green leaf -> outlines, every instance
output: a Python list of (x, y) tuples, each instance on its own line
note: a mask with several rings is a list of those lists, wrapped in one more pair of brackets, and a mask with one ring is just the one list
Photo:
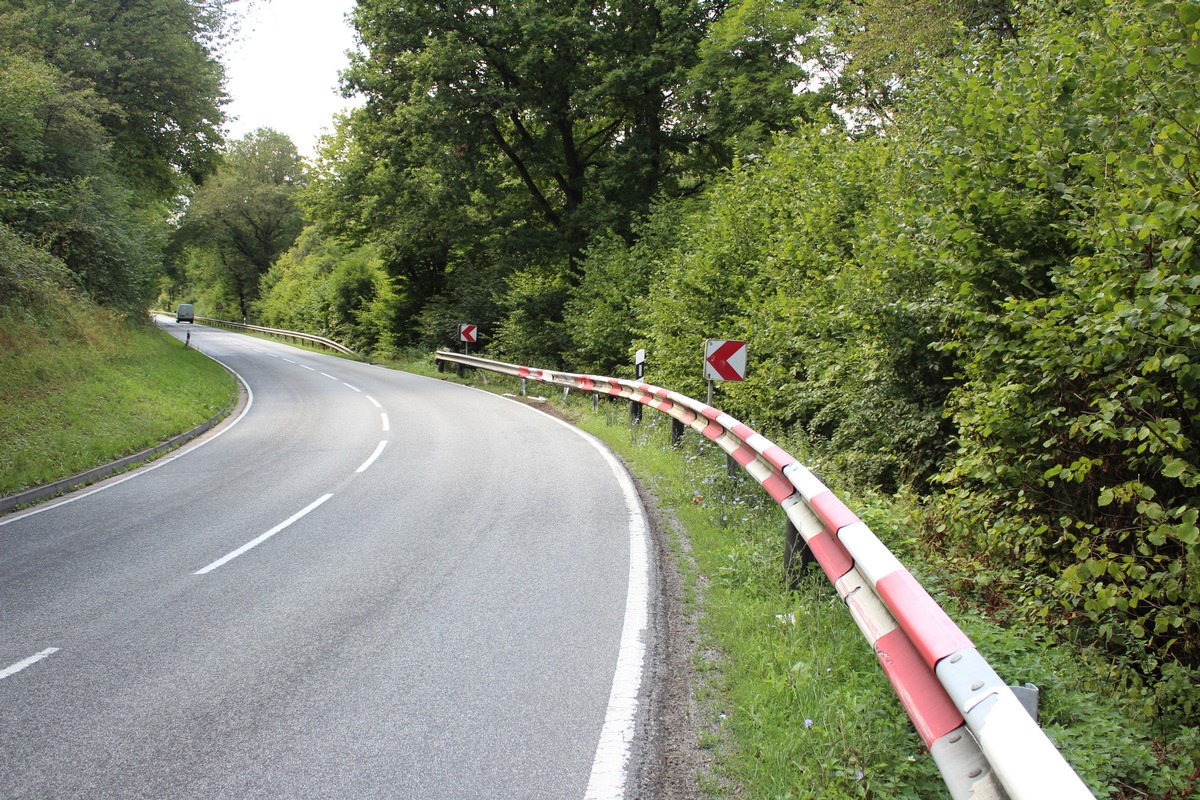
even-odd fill
[(1187, 462), (1180, 459), (1170, 459), (1165, 461), (1163, 472), (1164, 476), (1170, 478), (1176, 478), (1183, 474), (1187, 468)]

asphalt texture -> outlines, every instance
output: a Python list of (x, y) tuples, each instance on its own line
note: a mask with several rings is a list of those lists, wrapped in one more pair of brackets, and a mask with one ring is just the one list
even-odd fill
[(244, 377), (254, 396), (246, 414), (143, 470), (0, 522), (0, 798), (583, 798), (605, 718), (624, 621), (630, 556), (629, 511), (608, 463), (589, 441), (541, 413), (483, 392), (204, 327), (165, 326)]

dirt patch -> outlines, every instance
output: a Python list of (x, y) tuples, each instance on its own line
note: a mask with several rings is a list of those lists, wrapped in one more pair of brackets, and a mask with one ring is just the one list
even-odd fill
[(634, 478), (649, 520), (658, 588), (652, 608), (652, 637), (642, 697), (638, 739), (641, 744), (630, 776), (629, 797), (641, 800), (690, 800), (701, 796), (701, 781), (711, 783), (712, 751), (701, 746), (699, 731), (710, 729), (709, 716), (697, 702), (696, 650), (699, 645), (697, 612), (685, 602), (686, 575), (679, 562), (690, 561), (690, 544), (678, 521), (660, 507), (655, 497)]

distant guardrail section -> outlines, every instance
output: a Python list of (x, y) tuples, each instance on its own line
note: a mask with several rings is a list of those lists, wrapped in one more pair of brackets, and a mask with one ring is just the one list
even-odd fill
[[(355, 351), (325, 337), (300, 332), (239, 323), (227, 320), (201, 317), (195, 317), (195, 321), (199, 323), (236, 330), (244, 330), (267, 334), (294, 341), (303, 342), (316, 345), (348, 355), (358, 355)], [(173, 312), (157, 311), (151, 313), (169, 317), (173, 316)]]
[(713, 441), (757, 481), (784, 511), (790, 524), (838, 592), (871, 647), (920, 737), (931, 753), (953, 800), (1095, 798), (1048, 738), (1011, 687), (1005, 684), (967, 637), (866, 524), (811, 472), (787, 452), (733, 417), (701, 401), (639, 381), (538, 369), (440, 350), (434, 355), (440, 369), (451, 363), (560, 387), (627, 399), (655, 409)]

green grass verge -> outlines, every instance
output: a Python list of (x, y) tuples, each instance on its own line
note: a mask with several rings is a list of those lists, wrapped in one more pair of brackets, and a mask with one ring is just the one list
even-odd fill
[(11, 309), (0, 312), (0, 494), (6, 495), (70, 476), (154, 446), (211, 418), (228, 404), (236, 389), (232, 377), (219, 365), (152, 326), (131, 323), (87, 304), (74, 301), (33, 314)]
[[(950, 796), (870, 649), (835, 590), (815, 567), (791, 591), (782, 570), (783, 513), (751, 478), (727, 478), (724, 452), (691, 431), (679, 447), (670, 446), (668, 418), (647, 408), (641, 426), (630, 427), (627, 402), (602, 402), (593, 414), (591, 396), (573, 391), (564, 404), (561, 389), (530, 382), (528, 392), (544, 396), (559, 412), (610, 445), (655, 496), (665, 514), (679, 522), (672, 547), (684, 575), (684, 602), (697, 614), (701, 639), (695, 647), (696, 689), (703, 718), (695, 720), (702, 746), (712, 748), (715, 773), (701, 778), (703, 798), (737, 797), (749, 800), (873, 798), (901, 800)], [(999, 675), (1011, 685), (1035, 684), (1042, 690), (1039, 723), (1097, 797), (1178, 800), (1200, 796), (1200, 717), (1192, 700), (1200, 695), (1189, 673), (1180, 672), (1172, 685), (1145, 685), (1134, 666), (1072, 639), (1069, 631), (1015, 619), (987, 588), (989, 578), (970, 562), (952, 561), (918, 535), (922, 510), (919, 499), (837, 487), (836, 476), (824, 476), (842, 498), (898, 556), (973, 641)], [(1179, 713), (1167, 719), (1152, 712), (1149, 699), (1165, 694), (1178, 698)], [(519, 381), (487, 374), (487, 389), (518, 393)], [(403, 365), (408, 371), (437, 375), (427, 353)], [(482, 386), (482, 372), (439, 376)], [(795, 455), (804, 460), (803, 444), (782, 442)]]

